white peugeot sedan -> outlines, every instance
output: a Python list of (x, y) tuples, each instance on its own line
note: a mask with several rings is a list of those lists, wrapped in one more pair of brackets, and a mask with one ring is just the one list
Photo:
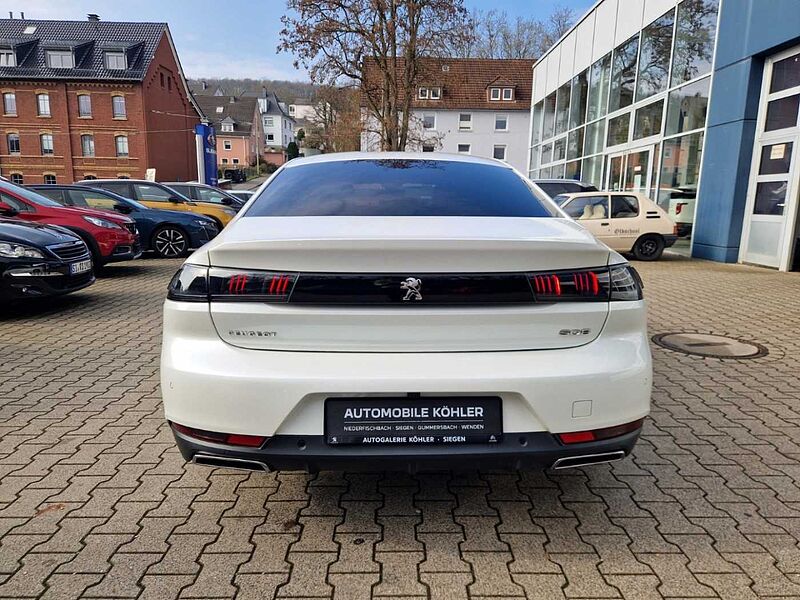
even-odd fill
[(170, 284), (165, 306), (161, 376), (165, 412), (184, 458), (199, 464), (259, 470), (490, 468), (574, 467), (623, 459), (634, 446), (650, 406), (652, 372), (640, 278), (622, 257), (601, 243), (505, 163), (464, 156), (398, 153), (347, 153), (294, 160), (280, 168), (222, 233), (188, 258)]

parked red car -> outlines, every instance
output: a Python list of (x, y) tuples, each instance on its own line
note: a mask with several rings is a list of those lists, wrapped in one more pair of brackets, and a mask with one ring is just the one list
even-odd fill
[(142, 254), (139, 237), (134, 220), (121, 214), (97, 210), (73, 207), (65, 207), (33, 191), (6, 181), (0, 181), (0, 216), (11, 216), (28, 221), (59, 225), (72, 231), (85, 241), (92, 255), (93, 263), (99, 267), (107, 263), (134, 259)]

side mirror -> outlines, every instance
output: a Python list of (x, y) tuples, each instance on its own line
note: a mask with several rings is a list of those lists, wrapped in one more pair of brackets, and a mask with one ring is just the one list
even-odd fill
[(168, 198), (169, 202), (173, 203), (178, 204), (183, 202), (184, 201), (176, 196), (172, 196)]
[(228, 206), (232, 205), (234, 203), (232, 199), (228, 197), (222, 197), (221, 199), (221, 203)]
[(121, 203), (116, 203), (113, 205), (113, 209), (118, 212), (124, 214), (129, 214), (133, 212), (133, 208), (127, 204)]
[(5, 216), (11, 217), (16, 216), (19, 212), (17, 209), (4, 202), (0, 201), (0, 215)]

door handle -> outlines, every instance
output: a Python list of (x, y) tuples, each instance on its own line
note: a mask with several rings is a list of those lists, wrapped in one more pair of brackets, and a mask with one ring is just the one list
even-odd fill
[(608, 222), (600, 222), (601, 226), (608, 226), (611, 224)]

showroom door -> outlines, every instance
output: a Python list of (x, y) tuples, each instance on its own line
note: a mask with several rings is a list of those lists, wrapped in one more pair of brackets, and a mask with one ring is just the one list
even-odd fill
[(639, 192), (649, 196), (652, 168), (653, 145), (624, 152), (609, 155), (608, 163), (606, 189), (613, 191)]
[(766, 64), (757, 128), (739, 260), (745, 262), (787, 270), (792, 268), (794, 250), (797, 245), (797, 227), (798, 195), (800, 191), (800, 169), (797, 156), (800, 142), (800, 47), (771, 58)]

